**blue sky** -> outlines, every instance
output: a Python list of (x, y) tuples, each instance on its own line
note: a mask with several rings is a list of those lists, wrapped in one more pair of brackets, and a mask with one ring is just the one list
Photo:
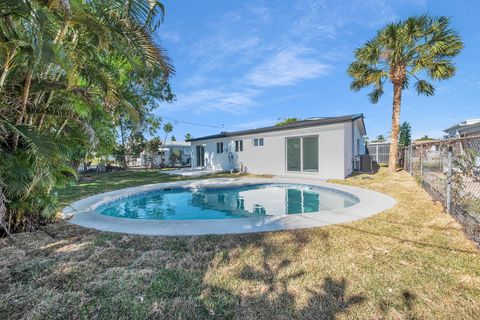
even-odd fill
[[(206, 1), (164, 0), (166, 11), (165, 22), (158, 32), (161, 43), (167, 50), (177, 71), (171, 82), (177, 98), (172, 104), (162, 103), (156, 113), (175, 124), (174, 135), (181, 140), (187, 131), (195, 137), (223, 132), (273, 125), (279, 118), (294, 117), (332, 116), (359, 113), (365, 113), (368, 137), (373, 138), (380, 134), (388, 135), (390, 130), (392, 96), (390, 86), (378, 104), (369, 104), (367, 91), (353, 92), (349, 89), (350, 80), (345, 71), (353, 58), (353, 51), (375, 35), (376, 31), (387, 23), (415, 14), (445, 15), (451, 17), (452, 26), (459, 32), (465, 42), (465, 48), (455, 61), (458, 68), (457, 74), (453, 79), (436, 84), (436, 95), (432, 97), (417, 96), (414, 90), (404, 91), (401, 120), (411, 122), (413, 138), (427, 134), (433, 137), (442, 137), (442, 130), (464, 119), (480, 117), (480, 18), (480, 1), (432, 1), (388, 1), (376, 0), (324, 1), (306, 0), (300, 1)], [(172, 121), (173, 119), (214, 126), (210, 127)]]

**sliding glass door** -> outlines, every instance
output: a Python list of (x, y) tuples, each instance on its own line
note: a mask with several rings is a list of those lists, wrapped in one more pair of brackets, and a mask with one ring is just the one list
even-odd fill
[(197, 145), (196, 148), (196, 165), (197, 167), (201, 167), (205, 166), (205, 150), (204, 146), (201, 146)]
[(318, 136), (309, 136), (305, 137), (286, 138), (286, 149), (287, 171), (296, 172), (318, 172), (319, 155), (318, 140)]
[(287, 141), (287, 171), (301, 171), (301, 139), (299, 138), (288, 138)]
[(303, 165), (303, 171), (310, 172), (318, 172), (318, 160), (319, 162), (318, 155), (318, 136), (312, 136), (310, 137), (303, 137), (302, 140)]

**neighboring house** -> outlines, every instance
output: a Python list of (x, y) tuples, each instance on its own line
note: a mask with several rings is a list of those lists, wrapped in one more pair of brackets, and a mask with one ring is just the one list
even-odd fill
[(366, 133), (363, 114), (336, 117), (318, 118), (312, 118), (279, 126), (274, 126), (250, 130), (231, 132), (223, 132), (219, 134), (192, 139), (192, 167), (198, 167), (224, 171), (236, 170), (259, 174), (290, 175), (324, 178), (344, 178), (352, 173), (357, 155), (365, 154), (365, 143), (363, 138)]
[[(164, 146), (160, 146), (158, 152), (154, 155), (144, 152), (141, 153), (140, 160), (140, 166), (149, 166), (153, 164), (154, 167), (167, 166), (176, 166), (191, 165), (191, 146), (190, 142), (182, 141), (172, 141)], [(171, 154), (174, 152), (180, 152), (181, 156), (175, 163), (171, 163)]]
[(480, 135), (480, 119), (470, 119), (461, 122), (451, 127), (444, 130), (445, 134), (446, 132), (445, 138), (457, 138), (462, 137), (475, 136)]

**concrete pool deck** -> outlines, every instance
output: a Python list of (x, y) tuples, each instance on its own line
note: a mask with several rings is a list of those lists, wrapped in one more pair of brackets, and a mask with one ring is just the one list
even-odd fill
[[(168, 183), (163, 183), (140, 186), (108, 192), (88, 197), (74, 202), (62, 210), (63, 217), (73, 224), (98, 230), (131, 234), (163, 236), (222, 234), (235, 234), (309, 228), (338, 224), (363, 219), (393, 207), (397, 203), (393, 198), (381, 193), (361, 188), (330, 183), (318, 180), (274, 177), (270, 179), (260, 178), (221, 178), (198, 180), (190, 180)], [(301, 184), (331, 188), (352, 194), (360, 200), (357, 204), (346, 208), (299, 214), (283, 215), (228, 219), (186, 220), (144, 220), (112, 217), (99, 214), (95, 211), (97, 207), (113, 200), (139, 193), (168, 188), (198, 188), (238, 186), (259, 183), (278, 183)]]

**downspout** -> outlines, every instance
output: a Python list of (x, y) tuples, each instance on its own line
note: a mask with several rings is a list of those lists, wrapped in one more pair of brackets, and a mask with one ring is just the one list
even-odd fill
[(355, 168), (355, 159), (354, 152), (355, 148), (354, 141), (354, 121), (356, 120), (352, 120), (351, 125), (352, 125), (351, 136), (352, 141), (351, 145), (352, 149), (352, 174)]

